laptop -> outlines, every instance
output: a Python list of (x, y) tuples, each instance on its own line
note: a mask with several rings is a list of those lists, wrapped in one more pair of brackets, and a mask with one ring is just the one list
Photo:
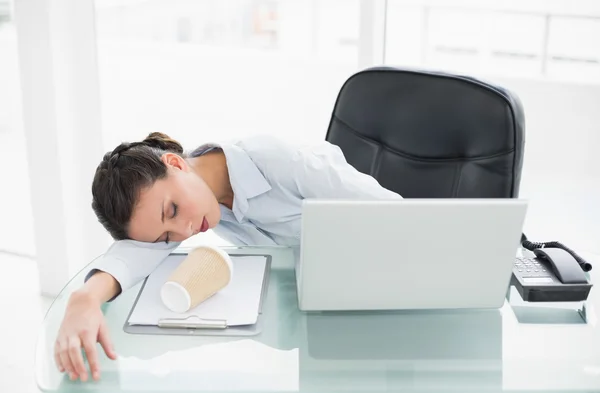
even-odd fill
[(301, 242), (296, 269), (296, 280), (299, 308), (303, 311), (443, 309), (500, 308), (504, 303), (520, 241), (527, 209), (527, 201), (520, 199), (458, 199), (406, 199), (381, 201), (306, 199), (303, 203)]

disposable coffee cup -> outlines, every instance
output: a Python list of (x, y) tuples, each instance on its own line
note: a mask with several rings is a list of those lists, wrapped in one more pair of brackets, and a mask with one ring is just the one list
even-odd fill
[(207, 246), (203, 246), (193, 249), (177, 268), (173, 272), (161, 288), (161, 298), (166, 307), (176, 313), (184, 313), (197, 306), (224, 288), (231, 282), (233, 267), (230, 256), (225, 252), (215, 247)]

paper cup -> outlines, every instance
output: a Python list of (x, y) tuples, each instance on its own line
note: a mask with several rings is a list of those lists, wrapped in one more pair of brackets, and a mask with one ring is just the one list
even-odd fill
[(230, 256), (225, 252), (217, 248), (208, 246), (203, 246), (193, 249), (177, 268), (173, 272), (161, 288), (161, 298), (166, 307), (175, 312), (180, 313), (186, 312), (203, 302), (225, 287), (230, 283), (233, 272), (233, 266)]

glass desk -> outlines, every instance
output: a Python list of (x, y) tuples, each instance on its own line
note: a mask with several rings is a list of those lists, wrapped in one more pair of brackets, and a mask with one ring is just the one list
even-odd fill
[[(597, 286), (592, 289), (587, 306), (587, 323), (577, 312), (581, 305), (520, 305), (517, 293), (500, 310), (314, 313), (305, 314), (298, 310), (293, 266), (294, 254), (291, 249), (280, 247), (224, 247), (229, 253), (271, 254), (273, 258), (268, 292), (263, 309), (264, 326), (261, 334), (251, 337), (139, 335), (124, 333), (123, 326), (140, 286), (124, 293), (118, 299), (104, 307), (107, 322), (118, 357), (115, 361), (108, 359), (99, 346), (101, 381), (73, 381), (57, 371), (53, 358), (54, 341), (70, 294), (80, 286), (88, 266), (68, 284), (52, 305), (41, 328), (36, 349), (35, 373), (38, 386), (44, 392), (203, 392), (212, 391), (259, 392), (294, 391), (308, 392), (445, 391), (571, 391), (600, 391), (600, 329), (595, 313), (600, 304), (600, 294)], [(599, 277), (600, 261), (586, 255), (595, 266), (591, 278)]]

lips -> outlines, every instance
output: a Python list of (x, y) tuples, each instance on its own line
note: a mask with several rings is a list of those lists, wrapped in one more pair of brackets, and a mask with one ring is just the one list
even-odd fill
[(200, 232), (205, 232), (209, 229), (209, 225), (207, 220), (205, 216), (203, 219), (203, 221), (200, 230)]

